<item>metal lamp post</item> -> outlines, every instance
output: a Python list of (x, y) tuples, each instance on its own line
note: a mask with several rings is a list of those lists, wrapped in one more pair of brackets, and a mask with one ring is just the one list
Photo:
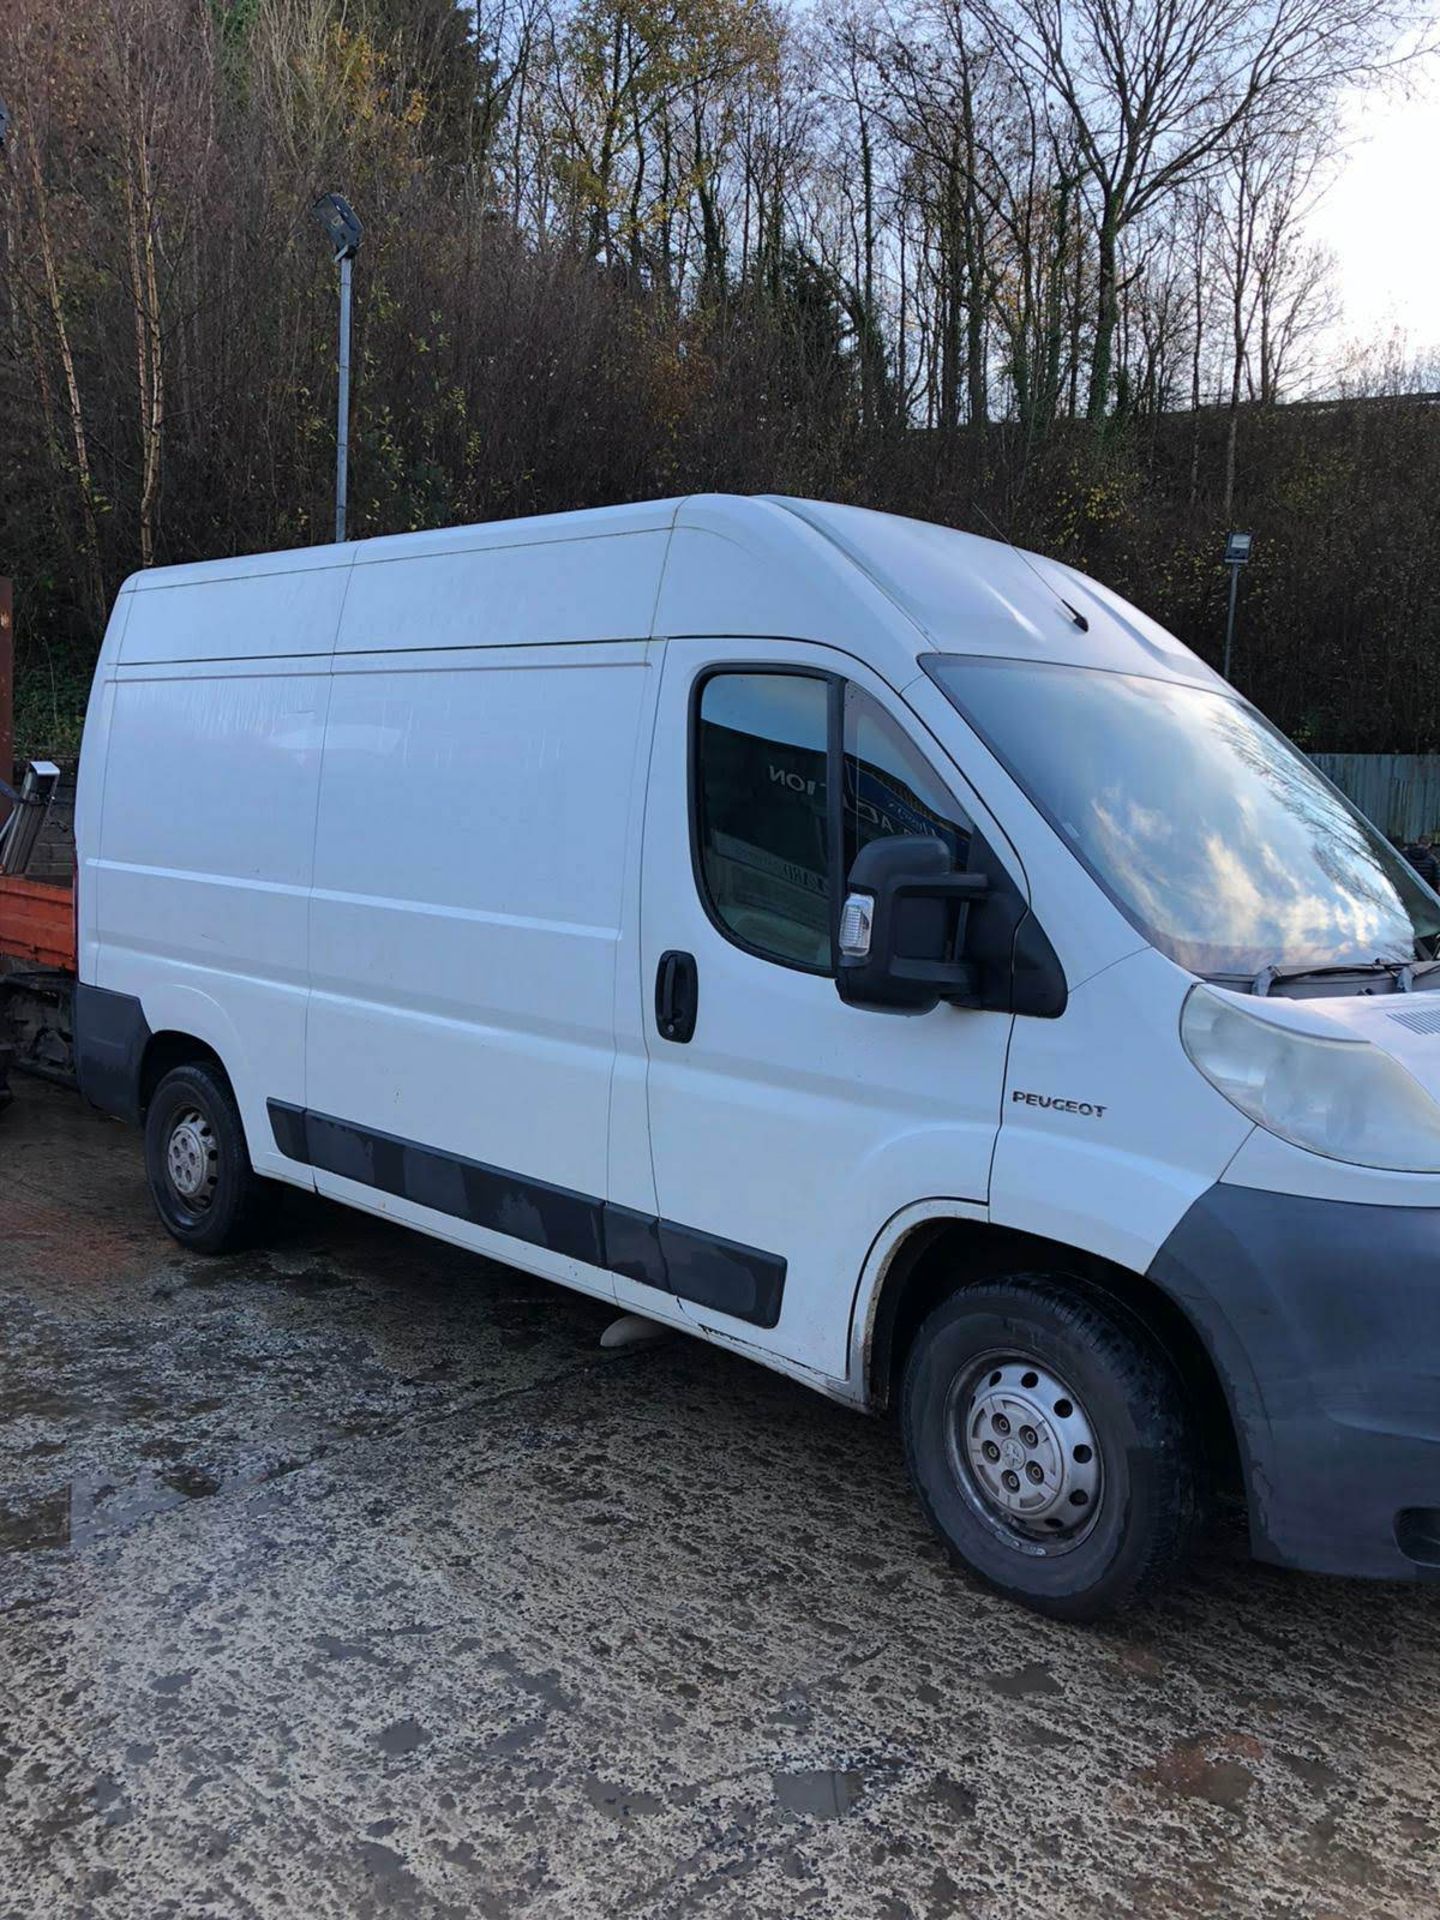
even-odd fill
[(363, 233), (362, 223), (344, 198), (332, 192), (315, 201), (311, 213), (332, 243), (339, 272), (340, 293), (336, 465), (335, 539), (338, 544), (346, 539), (350, 381), (350, 346), (353, 261), (359, 249)]
[(1245, 532), (1231, 532), (1228, 537), (1225, 552), (1225, 563), (1230, 570), (1230, 587), (1223, 669), (1224, 678), (1230, 680), (1233, 641), (1240, 570), (1249, 562), (1253, 540), (1252, 534)]

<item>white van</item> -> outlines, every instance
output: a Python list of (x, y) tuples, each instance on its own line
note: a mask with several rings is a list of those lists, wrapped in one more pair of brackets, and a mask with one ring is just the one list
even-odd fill
[(1215, 1475), (1237, 1466), (1259, 1556), (1334, 1573), (1420, 1577), (1440, 1568), (1440, 1001), (1440, 901), (1294, 749), (1190, 651), (1100, 585), (1055, 563), (938, 526), (801, 500), (701, 497), (154, 571), (127, 582), (108, 625), (87, 721), (79, 797), (78, 1068), (91, 1101), (145, 1125), (149, 1178), (163, 1222), (185, 1246), (217, 1251), (252, 1229), (264, 1181), (294, 1183), (486, 1253), (748, 1356), (864, 1409), (896, 1408), (919, 1497), (953, 1553), (1008, 1595), (1063, 1618), (1095, 1617), (1150, 1588), (1182, 1555)]

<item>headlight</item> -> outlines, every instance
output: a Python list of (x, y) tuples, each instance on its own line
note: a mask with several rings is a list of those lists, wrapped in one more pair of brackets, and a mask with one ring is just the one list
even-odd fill
[(1336, 1160), (1375, 1168), (1431, 1173), (1440, 1172), (1440, 1107), (1402, 1066), (1364, 1039), (1315, 1037), (1251, 1015), (1199, 985), (1188, 994), (1181, 1016), (1181, 1038), (1188, 1056), (1209, 1082), (1245, 1115), (1266, 1130), (1295, 1145)]

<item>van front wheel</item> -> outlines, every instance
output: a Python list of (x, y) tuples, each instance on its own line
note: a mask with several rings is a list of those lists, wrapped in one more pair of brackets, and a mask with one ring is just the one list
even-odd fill
[(159, 1083), (148, 1105), (145, 1127), (146, 1170), (152, 1197), (163, 1224), (179, 1243), (202, 1253), (221, 1253), (248, 1243), (259, 1209), (260, 1183), (251, 1165), (241, 1119), (228, 1085), (216, 1067), (197, 1061), (174, 1068)]
[(1023, 1275), (960, 1290), (934, 1310), (919, 1330), (909, 1356), (902, 1391), (902, 1420), (910, 1474), (933, 1525), (958, 1558), (1001, 1592), (1038, 1612), (1069, 1620), (1092, 1620), (1114, 1612), (1157, 1587), (1181, 1560), (1195, 1530), (1199, 1503), (1199, 1454), (1183, 1384), (1161, 1349), (1124, 1310), (1065, 1276)]

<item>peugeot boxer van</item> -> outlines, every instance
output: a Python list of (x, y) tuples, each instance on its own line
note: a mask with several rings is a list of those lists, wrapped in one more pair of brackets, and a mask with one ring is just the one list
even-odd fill
[(1233, 1468), (1259, 1557), (1336, 1574), (1424, 1577), (1440, 1564), (1440, 902), (1307, 760), (1189, 650), (1101, 585), (1049, 560), (938, 526), (799, 499), (701, 497), (151, 571), (124, 585), (105, 636), (87, 720), (79, 794), (77, 1053), (85, 1095), (144, 1128), (149, 1182), (163, 1223), (185, 1247), (217, 1252), (256, 1230), (268, 1181), (301, 1186), (495, 1257), (766, 1364), (858, 1408), (895, 1411), (919, 1499), (952, 1554), (1003, 1592), (1052, 1616), (1093, 1618), (1151, 1589), (1181, 1561), (1215, 1480)]

